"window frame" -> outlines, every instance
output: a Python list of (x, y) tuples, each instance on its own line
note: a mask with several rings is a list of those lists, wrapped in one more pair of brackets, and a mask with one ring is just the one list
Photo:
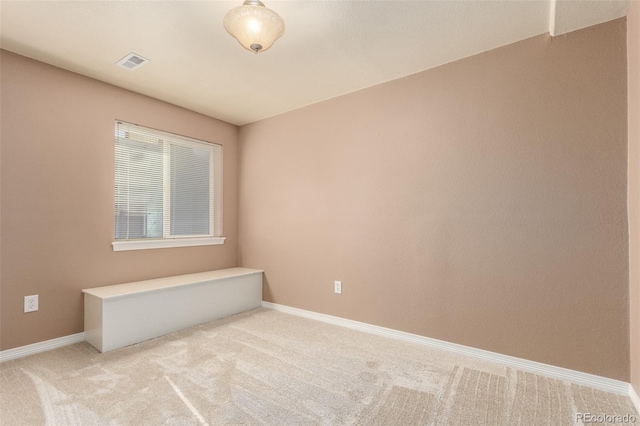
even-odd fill
[[(162, 237), (155, 238), (123, 239), (116, 239), (116, 231), (115, 224), (117, 213), (117, 195), (114, 188), (113, 198), (114, 202), (113, 215), (114, 221), (112, 251), (121, 251), (194, 246), (217, 245), (224, 244), (226, 237), (222, 237), (223, 227), (222, 217), (223, 189), (222, 181), (223, 151), (223, 145), (179, 135), (127, 122), (123, 120), (115, 120), (114, 139), (114, 150), (117, 145), (119, 129), (126, 132), (126, 128), (136, 128), (145, 134), (152, 135), (168, 146), (163, 147), (162, 173), (163, 177), (163, 212)], [(171, 235), (170, 217), (171, 213), (171, 187), (169, 179), (170, 173), (170, 155), (171, 145), (184, 146), (189, 147), (207, 145), (211, 147), (210, 155), (209, 220), (209, 233), (201, 235)], [(114, 184), (116, 179), (115, 170), (115, 157), (114, 160)], [(122, 125), (124, 129), (120, 129), (118, 125)]]

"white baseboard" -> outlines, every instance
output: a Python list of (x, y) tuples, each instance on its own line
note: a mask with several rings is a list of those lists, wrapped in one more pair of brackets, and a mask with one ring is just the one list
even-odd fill
[(427, 347), (439, 349), (470, 356), (501, 364), (521, 370), (526, 371), (569, 382), (619, 394), (630, 395), (630, 384), (626, 382), (568, 369), (497, 353), (431, 338), (360, 322), (282, 305), (263, 301), (263, 307), (344, 327), (382, 336), (419, 344)]
[(85, 341), (85, 336), (84, 332), (76, 334), (53, 339), (28, 345), (2, 351), (0, 351), (0, 363), (11, 360), (24, 357), (62, 347)]
[(637, 411), (639, 415), (640, 413), (640, 398), (631, 384), (629, 384), (629, 396)]

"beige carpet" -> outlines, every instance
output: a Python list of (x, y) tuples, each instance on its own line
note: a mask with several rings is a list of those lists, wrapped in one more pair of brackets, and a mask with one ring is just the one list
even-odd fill
[(628, 397), (604, 392), (441, 351), (371, 335), (266, 309), (259, 309), (102, 355), (84, 343), (0, 364), (0, 421), (2, 425), (187, 425), (254, 424), (287, 425), (321, 424), (404, 425), (423, 424), (456, 425), (560, 425), (576, 423), (576, 413), (599, 415), (635, 415), (637, 425), (640, 419)]

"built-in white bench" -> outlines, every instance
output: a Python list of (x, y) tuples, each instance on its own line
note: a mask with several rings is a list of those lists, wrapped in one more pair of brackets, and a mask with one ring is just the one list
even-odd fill
[(219, 270), (88, 289), (83, 290), (84, 296), (84, 324), (86, 341), (100, 351), (105, 352), (161, 336), (176, 331), (262, 306), (262, 271), (248, 268), (232, 268)]

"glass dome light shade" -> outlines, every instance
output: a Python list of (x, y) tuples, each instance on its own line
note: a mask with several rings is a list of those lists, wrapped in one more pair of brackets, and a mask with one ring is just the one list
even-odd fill
[(256, 53), (265, 51), (271, 47), (275, 41), (283, 35), (285, 28), (283, 19), (275, 12), (265, 7), (264, 4), (256, 0), (246, 0), (242, 6), (235, 7), (228, 12), (224, 18), (223, 23), (226, 30), (231, 35), (245, 48)]

